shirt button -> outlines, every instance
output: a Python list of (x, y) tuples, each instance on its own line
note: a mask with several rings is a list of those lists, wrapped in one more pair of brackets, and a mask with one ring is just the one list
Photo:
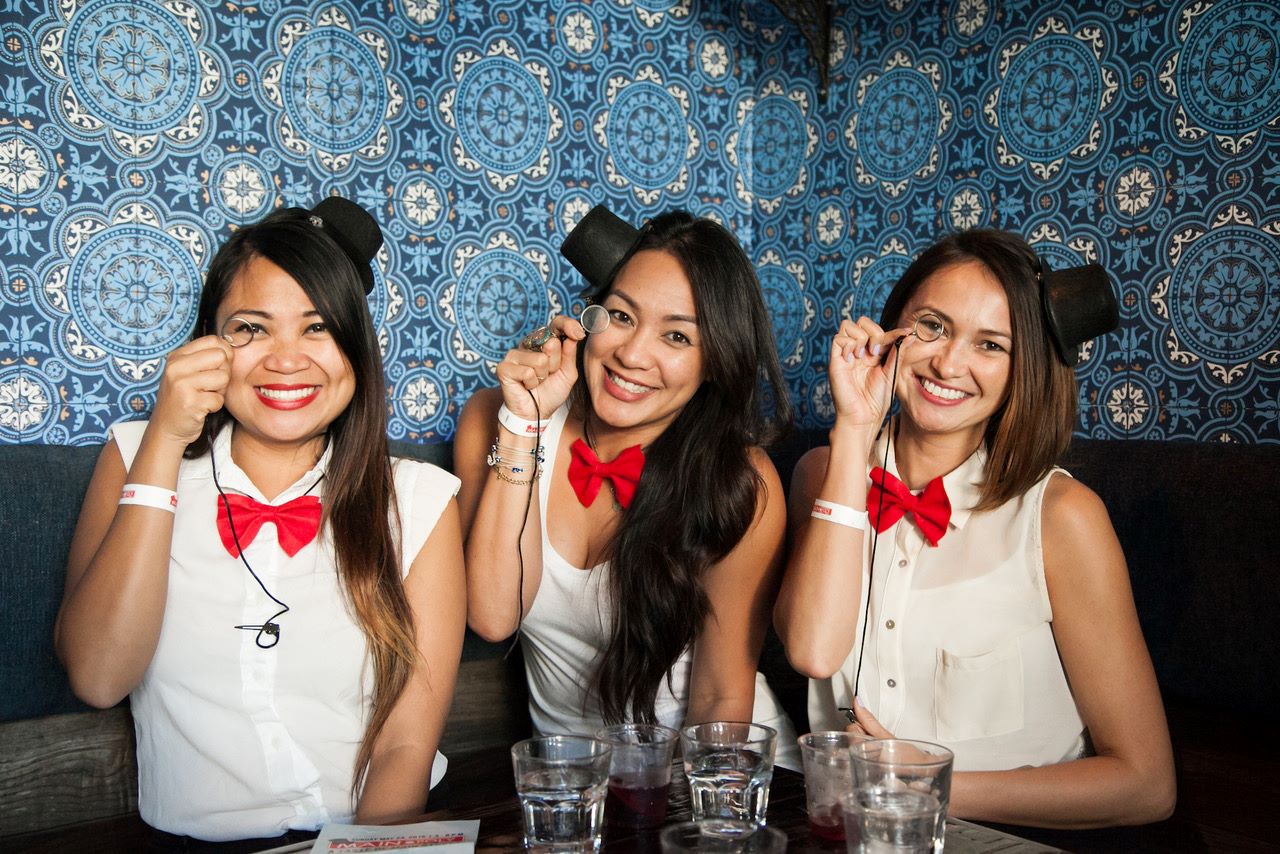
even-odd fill
[(887, 685), (891, 688), (896, 687), (896, 681), (892, 678), (887, 680)]
[(906, 567), (908, 563), (909, 562), (905, 559), (901, 559), (898, 563), (899, 568), (900, 567)]
[(886, 628), (891, 630), (894, 629), (896, 624), (894, 620), (890, 619), (886, 621)]

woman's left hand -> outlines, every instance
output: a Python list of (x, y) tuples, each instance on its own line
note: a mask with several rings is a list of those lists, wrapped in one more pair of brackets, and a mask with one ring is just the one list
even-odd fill
[(855, 698), (853, 705), (853, 711), (857, 721), (846, 726), (846, 732), (871, 738), (894, 738), (895, 736), (883, 726), (873, 714), (863, 705), (859, 699)]

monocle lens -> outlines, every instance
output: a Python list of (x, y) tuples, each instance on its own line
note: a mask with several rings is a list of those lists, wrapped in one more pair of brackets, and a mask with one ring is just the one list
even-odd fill
[(591, 304), (584, 308), (580, 316), (580, 322), (586, 332), (590, 334), (596, 334), (604, 331), (610, 326), (610, 317), (607, 309), (598, 304)]
[(254, 327), (252, 323), (238, 316), (231, 316), (223, 324), (219, 336), (234, 348), (244, 347), (254, 340)]
[(915, 320), (913, 333), (918, 340), (926, 343), (935, 341), (942, 337), (945, 331), (945, 327), (941, 318), (934, 314), (923, 314)]

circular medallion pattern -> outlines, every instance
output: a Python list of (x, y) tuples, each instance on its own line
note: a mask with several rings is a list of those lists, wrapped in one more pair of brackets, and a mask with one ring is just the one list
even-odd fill
[(466, 151), (486, 168), (499, 173), (516, 173), (533, 164), (547, 143), (550, 124), (548, 106), (542, 88), (532, 74), (517, 62), (503, 56), (490, 56), (479, 61), (466, 70), (459, 84), (457, 102), (458, 130)]
[(433, 372), (426, 369), (416, 369), (408, 372), (397, 382), (393, 391), (393, 403), (396, 414), (411, 425), (414, 432), (418, 433), (432, 431), (436, 428), (446, 412), (444, 386)]
[(439, 221), (443, 210), (444, 194), (434, 183), (418, 172), (408, 176), (400, 182), (395, 197), (396, 212), (415, 230), (422, 231), (428, 229)]
[(795, 351), (800, 342), (805, 320), (804, 299), (792, 275), (782, 268), (774, 264), (766, 264), (758, 269), (760, 283), (771, 320), (779, 357), (784, 359)]
[(877, 259), (863, 271), (856, 285), (856, 291), (848, 317), (856, 321), (857, 317), (866, 316), (878, 322), (889, 293), (910, 264), (910, 259), (900, 255), (886, 255)]
[(824, 206), (818, 211), (814, 228), (814, 235), (818, 243), (825, 247), (834, 246), (839, 240), (845, 236), (845, 213), (839, 205), (832, 203)]
[(79, 100), (109, 125), (137, 133), (153, 133), (169, 129), (189, 113), (198, 93), (201, 73), (199, 59), (189, 34), (167, 10), (146, 0), (91, 0), (72, 17), (63, 39), (69, 83)]
[(751, 163), (752, 190), (765, 197), (777, 197), (792, 187), (803, 162), (805, 150), (804, 118), (798, 107), (788, 98), (774, 94), (759, 101), (751, 115), (750, 124), (752, 136)]
[(1155, 203), (1162, 177), (1158, 168), (1147, 158), (1138, 158), (1112, 175), (1108, 181), (1110, 193), (1116, 208), (1120, 213), (1134, 220), (1145, 219), (1156, 207)]
[(271, 177), (261, 164), (248, 157), (234, 156), (222, 161), (214, 170), (211, 181), (215, 202), (228, 216), (243, 222), (255, 221), (267, 213), (274, 198), (274, 184)]
[(19, 366), (0, 370), (0, 438), (9, 443), (32, 442), (54, 421), (57, 410), (55, 403), (59, 398), (56, 388), (37, 372), (27, 367)]
[(1170, 318), (1182, 345), (1208, 359), (1232, 363), (1245, 362), (1275, 347), (1280, 339), (1280, 302), (1272, 284), (1280, 280), (1280, 246), (1260, 232), (1240, 227), (1229, 226), (1213, 230), (1187, 249), (1174, 271), (1170, 287)]
[(680, 105), (672, 95), (660, 86), (648, 81), (638, 81), (622, 89), (611, 108), (608, 125), (609, 146), (619, 171), (628, 180), (643, 187), (653, 189), (659, 188), (676, 179), (684, 163), (688, 141), (688, 131)]
[(458, 314), (458, 321), (464, 340), (485, 358), (495, 361), (500, 360), (522, 334), (546, 322), (549, 306), (542, 277), (532, 263), (517, 253), (504, 249), (492, 249), (484, 252), (468, 264), (461, 274), (454, 303)]
[(286, 113), (297, 132), (307, 142), (323, 151), (335, 153), (352, 153), (370, 142), (382, 124), (388, 102), (387, 86), (382, 69), (368, 48), (350, 32), (336, 27), (323, 27), (311, 31), (302, 37), (289, 53), (283, 66), (281, 93)]
[(52, 185), (51, 177), (54, 165), (51, 153), (36, 137), (20, 128), (10, 128), (0, 139), (0, 201), (12, 204), (35, 204)]
[(923, 74), (912, 69), (896, 68), (884, 74), (871, 85), (860, 108), (856, 136), (859, 153), (872, 172), (879, 178), (891, 181), (901, 180), (924, 167), (936, 141), (941, 117), (934, 88)]
[(565, 46), (574, 54), (578, 56), (587, 56), (593, 52), (599, 40), (600, 32), (600, 26), (596, 19), (589, 14), (584, 6), (573, 10), (564, 15), (561, 23), (560, 30)]
[(1180, 56), (1175, 79), (1181, 103), (1197, 124), (1215, 133), (1228, 134), (1247, 132), (1273, 119), (1280, 108), (1280, 10), (1272, 0), (1227, 0), (1214, 6), (1198, 18), (1192, 27)]
[(1098, 60), (1086, 45), (1069, 36), (1051, 35), (1034, 41), (1014, 59), (1002, 84), (998, 107), (999, 125), (1009, 146), (1018, 154), (1032, 161), (1055, 160), (1085, 141), (1100, 109), (1103, 87)]
[(76, 255), (70, 267), (68, 297), (72, 314), (86, 336), (97, 345), (122, 358), (138, 360), (164, 355), (183, 342), (193, 327), (198, 307), (199, 272), (185, 248), (168, 234), (152, 227), (133, 224), (116, 224), (94, 235)]

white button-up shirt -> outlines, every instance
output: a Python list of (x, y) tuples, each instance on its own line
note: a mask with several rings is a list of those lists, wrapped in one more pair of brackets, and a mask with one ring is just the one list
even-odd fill
[[(291, 609), (276, 620), (280, 627), (279, 643), (267, 650), (256, 646), (256, 630), (235, 629), (237, 625), (261, 625), (279, 610), (240, 560), (227, 552), (216, 529), (217, 494), (208, 455), (181, 463), (165, 613), (157, 649), (140, 685), (129, 696), (137, 735), (140, 814), (147, 823), (162, 830), (213, 841), (277, 835), (289, 829), (315, 829), (328, 822), (350, 820), (356, 801), (351, 788), (356, 753), (365, 730), (372, 683), (365, 638), (349, 607), (337, 575), (331, 532), (326, 524), (315, 539), (290, 558), (278, 545), (274, 524), (265, 523), (243, 555), (267, 589)], [(394, 469), (405, 574), (458, 487), (456, 477), (427, 463), (397, 460)], [(323, 497), (329, 450), (312, 469), (270, 503), (230, 458), (230, 430), (221, 431), (212, 448), (222, 489), (277, 506), (306, 493)], [(146, 422), (116, 424), (112, 433), (128, 468), (137, 452)], [(443, 775), (444, 757), (437, 754), (432, 785)]]
[[(857, 604), (860, 618), (871, 595), (865, 647), (856, 691), (869, 710), (895, 736), (942, 743), (954, 751), (956, 770), (997, 770), (1054, 763), (1078, 757), (1083, 750), (1083, 723), (1074, 704), (1052, 634), (1052, 612), (1045, 582), (1040, 530), (1041, 507), (1048, 476), (1022, 495), (991, 511), (974, 513), (987, 456), (981, 449), (942, 480), (953, 509), (947, 532), (936, 547), (929, 546), (910, 514), (879, 534), (873, 572), (867, 573), (873, 533), (868, 526), (863, 559), (863, 601)], [(857, 643), (834, 677), (810, 682), (809, 710), (811, 729), (843, 729), (847, 721), (837, 707), (852, 707), (859, 648)], [(874, 466), (884, 458), (883, 438), (874, 453)], [(886, 469), (897, 477), (896, 463), (891, 452)], [(863, 636), (860, 619), (856, 637)]]

